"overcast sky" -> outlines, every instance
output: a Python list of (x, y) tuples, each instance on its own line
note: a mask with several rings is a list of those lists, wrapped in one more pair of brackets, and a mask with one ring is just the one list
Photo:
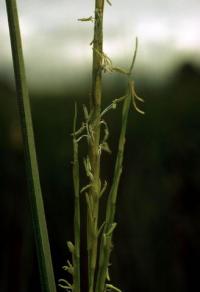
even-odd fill
[[(115, 64), (124, 66), (129, 64), (133, 50), (135, 37), (138, 36), (140, 45), (137, 61), (137, 69), (141, 72), (152, 75), (152, 73), (159, 75), (169, 72), (183, 60), (192, 60), (197, 63), (200, 58), (200, 0), (141, 0), (137, 1), (131, 0), (112, 0), (112, 7), (106, 4), (105, 15), (105, 37), (104, 50), (106, 54), (110, 56)], [(92, 39), (92, 23), (79, 23), (76, 19), (93, 15), (94, 5), (95, 0), (18, 0), (19, 11), (27, 73), (30, 84), (32, 85), (36, 84), (42, 86), (48, 82), (53, 86), (57, 87), (62, 85), (63, 83), (72, 82), (76, 76), (80, 76), (83, 72), (87, 72), (91, 65), (91, 48), (89, 45)], [(5, 1), (0, 0), (0, 64), (1, 72), (8, 72), (11, 68), (11, 57), (6, 14)]]

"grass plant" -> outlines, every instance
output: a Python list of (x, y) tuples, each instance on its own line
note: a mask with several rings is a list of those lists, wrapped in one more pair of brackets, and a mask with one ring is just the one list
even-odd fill
[[(138, 43), (137, 38), (133, 58), (129, 70), (113, 66), (111, 59), (106, 55), (103, 49), (103, 24), (104, 8), (105, 4), (111, 5), (110, 0), (95, 0), (95, 11), (94, 16), (78, 19), (82, 22), (89, 21), (94, 22), (94, 36), (91, 44), (93, 51), (92, 84), (92, 92), (89, 102), (89, 106), (83, 105), (84, 119), (81, 125), (77, 128), (77, 107), (75, 104), (75, 111), (72, 136), (74, 153), (73, 160), (73, 173), (74, 195), (74, 243), (68, 240), (67, 245), (72, 257), (72, 263), (68, 260), (66, 265), (63, 267), (72, 277), (72, 283), (65, 279), (59, 279), (59, 286), (68, 291), (80, 292), (82, 280), (80, 271), (81, 261), (80, 253), (81, 239), (80, 206), (80, 194), (85, 194), (87, 210), (87, 238), (88, 272), (88, 292), (120, 291), (120, 289), (114, 286), (111, 282), (109, 275), (110, 256), (112, 248), (112, 237), (117, 224), (115, 220), (116, 205), (119, 185), (122, 172), (127, 123), (129, 111), (132, 102), (136, 111), (143, 115), (145, 113), (137, 106), (137, 102), (144, 102), (137, 94), (136, 95), (132, 74), (137, 52)], [(15, 75), (19, 110), (26, 157), (27, 171), (35, 232), (35, 238), (37, 245), (39, 263), (41, 274), (41, 278), (44, 292), (56, 292), (56, 287), (54, 277), (46, 222), (39, 177), (35, 146), (28, 89), (25, 72), (18, 18), (17, 9), (15, 0), (6, 0)], [(113, 177), (110, 188), (108, 188), (106, 181), (102, 183), (101, 164), (101, 159), (104, 151), (111, 152), (108, 144), (109, 130), (105, 117), (109, 111), (114, 109), (121, 103), (123, 103), (122, 109), (121, 128)], [(121, 74), (127, 79), (127, 89), (125, 95), (114, 100), (104, 109), (102, 109), (102, 73), (114, 73)], [(83, 186), (79, 173), (79, 147), (84, 139), (87, 144), (87, 154), (84, 160), (85, 173), (88, 180), (87, 184)], [(101, 198), (107, 194), (107, 204), (104, 221), (100, 222), (99, 215)]]
[[(72, 255), (73, 266), (68, 260), (68, 265), (63, 267), (73, 275), (73, 284), (63, 279), (60, 280), (60, 285), (68, 291), (80, 292), (80, 286), (80, 265), (80, 232), (80, 208), (79, 197), (80, 193), (85, 193), (87, 208), (87, 243), (88, 265), (88, 292), (101, 292), (113, 290), (121, 291), (112, 284), (111, 284), (109, 275), (110, 255), (112, 248), (112, 238), (113, 232), (117, 224), (115, 221), (115, 215), (117, 196), (122, 170), (125, 142), (128, 115), (131, 103), (139, 114), (145, 114), (137, 105), (137, 101), (144, 102), (136, 93), (132, 77), (132, 73), (136, 58), (138, 43), (137, 37), (136, 42), (135, 50), (129, 70), (113, 66), (111, 59), (103, 52), (103, 23), (104, 7), (106, 3), (111, 5), (111, 1), (95, 0), (95, 15), (77, 20), (85, 22), (88, 21), (94, 22), (94, 35), (92, 43), (93, 55), (92, 82), (92, 93), (89, 102), (89, 110), (84, 104), (83, 109), (85, 119), (78, 130), (74, 127), (73, 135), (74, 161), (73, 171), (74, 177), (75, 205), (74, 233), (75, 237), (75, 245), (68, 241), (68, 247)], [(111, 152), (108, 144), (109, 128), (104, 118), (109, 111), (116, 108), (116, 106), (123, 101), (122, 114), (122, 123), (115, 166), (112, 183), (109, 191), (107, 192), (107, 182), (102, 183), (101, 176), (101, 157), (104, 151)], [(114, 73), (123, 74), (127, 80), (127, 91), (125, 95), (116, 99), (108, 106), (103, 111), (101, 107), (102, 99), (102, 73)], [(85, 172), (88, 179), (88, 184), (81, 188), (79, 177), (78, 151), (79, 143), (84, 139), (86, 140), (88, 152), (84, 160)], [(105, 218), (104, 222), (99, 222), (100, 199), (104, 193), (108, 194)], [(77, 115), (77, 108), (75, 111), (75, 122)]]

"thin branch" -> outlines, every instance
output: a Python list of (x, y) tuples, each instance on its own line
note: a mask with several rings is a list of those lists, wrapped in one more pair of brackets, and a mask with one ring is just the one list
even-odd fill
[[(95, 292), (104, 292), (107, 288), (115, 290), (118, 289), (113, 286), (106, 284), (107, 275), (109, 263), (110, 255), (112, 248), (112, 238), (113, 232), (116, 226), (114, 222), (116, 206), (116, 203), (121, 174), (122, 174), (122, 168), (124, 152), (125, 143), (125, 139), (127, 124), (128, 115), (130, 107), (130, 103), (132, 98), (132, 93), (130, 87), (131, 80), (131, 76), (135, 62), (137, 53), (138, 46), (138, 42), (136, 37), (136, 44), (134, 53), (131, 65), (128, 74), (128, 88), (128, 92), (122, 100), (124, 100), (123, 104), (122, 117), (122, 123), (119, 141), (118, 147), (118, 151), (115, 166), (112, 185), (108, 198), (106, 212), (106, 217), (104, 229), (101, 238), (100, 248), (99, 263), (96, 288)], [(111, 108), (110, 106), (102, 112), (105, 114)], [(116, 105), (117, 99), (114, 104)]]
[(136, 37), (135, 45), (135, 49), (132, 61), (129, 71), (129, 73), (127, 74), (131, 75), (134, 67), (137, 55), (138, 47), (138, 38)]
[[(73, 170), (73, 178), (74, 188), (75, 200), (74, 221), (74, 234), (75, 246), (73, 258), (73, 266), (74, 270), (73, 279), (73, 291), (78, 292), (80, 292), (80, 197), (79, 199), (80, 193), (80, 187), (79, 170), (78, 149), (78, 143), (75, 137), (75, 135), (73, 135), (73, 149), (74, 153)], [(77, 106), (75, 103), (75, 110), (74, 119), (73, 130), (74, 134), (76, 132), (77, 112)]]
[(105, 290), (107, 271), (108, 268), (110, 255), (112, 247), (112, 234), (115, 227), (114, 222), (115, 213), (117, 196), (120, 179), (122, 171), (123, 155), (124, 154), (125, 138), (127, 123), (128, 115), (130, 107), (131, 96), (129, 94), (124, 100), (123, 108), (122, 113), (122, 124), (118, 148), (118, 152), (116, 160), (114, 173), (113, 180), (112, 184), (107, 203), (106, 214), (106, 219), (104, 228), (101, 240), (100, 249), (99, 265), (97, 277), (96, 292), (104, 292)]

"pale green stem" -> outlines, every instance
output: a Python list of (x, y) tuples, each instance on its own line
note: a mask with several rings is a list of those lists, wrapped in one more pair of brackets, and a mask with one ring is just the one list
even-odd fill
[(51, 255), (48, 235), (44, 209), (39, 176), (36, 154), (33, 130), (31, 113), (27, 82), (26, 79), (21, 40), (16, 1), (14, 0), (6, 0), (8, 19), (13, 60), (15, 75), (18, 105), (19, 109), (21, 126), (23, 138), (28, 181), (34, 228), (38, 259), (40, 271), (42, 290), (45, 292), (56, 292), (56, 287), (54, 277)]
[(122, 171), (122, 166), (124, 153), (125, 139), (129, 109), (130, 107), (131, 97), (130, 93), (128, 94), (124, 101), (122, 115), (122, 126), (120, 135), (118, 148), (118, 152), (115, 165), (114, 175), (112, 184), (107, 203), (106, 215), (106, 219), (104, 229), (102, 235), (100, 247), (99, 266), (98, 273), (97, 277), (96, 292), (105, 292), (106, 276), (108, 271), (110, 255), (112, 247), (112, 235), (114, 228), (114, 219), (115, 215), (116, 203), (117, 196), (119, 184)]
[(80, 292), (80, 189), (79, 170), (78, 149), (78, 143), (76, 140), (75, 134), (76, 130), (77, 111), (77, 107), (75, 104), (75, 112), (74, 121), (73, 134), (74, 132), (73, 141), (74, 158), (73, 165), (73, 178), (74, 188), (75, 200), (74, 221), (74, 232), (75, 246), (73, 256), (73, 264), (74, 268), (73, 279), (73, 291), (78, 292)]
[(104, 228), (102, 233), (99, 254), (99, 264), (97, 276), (97, 280), (95, 292), (104, 292), (106, 285), (106, 279), (108, 271), (110, 255), (112, 247), (112, 238), (113, 232), (116, 226), (116, 223), (114, 223), (115, 214), (117, 197), (121, 174), (122, 174), (122, 168), (124, 153), (126, 134), (128, 115), (132, 98), (133, 98), (131, 90), (131, 83), (132, 85), (131, 77), (136, 58), (138, 46), (138, 41), (136, 37), (136, 44), (134, 53), (131, 65), (129, 70), (126, 74), (128, 83), (128, 90), (127, 94), (124, 99), (123, 105), (122, 116), (122, 123), (118, 147), (118, 151), (115, 166), (112, 184), (109, 194), (107, 202), (106, 214), (106, 218)]

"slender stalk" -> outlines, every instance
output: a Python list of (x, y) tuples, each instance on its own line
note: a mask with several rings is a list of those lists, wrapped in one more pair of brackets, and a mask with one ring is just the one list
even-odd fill
[(14, 0), (6, 0), (9, 27), (10, 31), (10, 36), (15, 76), (17, 95), (21, 126), (24, 144), (27, 174), (32, 212), (34, 226), (35, 238), (37, 248), (38, 260), (39, 264), (42, 288), (44, 292), (56, 292), (56, 287), (54, 277), (49, 241), (44, 209), (39, 176), (35, 147), (31, 113), (29, 96), (27, 83), (26, 79), (24, 62), (22, 48), (16, 1)]
[(103, 20), (104, 4), (104, 0), (95, 0), (95, 23), (94, 28), (93, 51), (93, 62), (92, 85), (92, 93), (90, 103), (90, 110), (92, 114), (90, 123), (90, 127), (92, 130), (92, 136), (89, 143), (89, 159), (91, 167), (92, 178), (91, 186), (89, 192), (89, 199), (91, 200), (91, 204), (92, 210), (88, 210), (87, 238), (88, 260), (88, 270), (89, 292), (94, 292), (94, 287), (95, 273), (97, 258), (98, 236), (98, 220), (99, 204), (100, 182), (100, 156), (99, 151), (100, 129), (100, 113), (101, 109), (102, 87), (102, 62), (103, 40)]
[[(104, 228), (102, 233), (100, 246), (99, 253), (99, 264), (98, 268), (96, 288), (95, 292), (104, 292), (107, 286), (111, 286), (106, 283), (106, 278), (108, 278), (108, 271), (110, 255), (112, 248), (112, 238), (113, 232), (117, 224), (114, 222), (116, 207), (116, 203), (119, 185), (122, 172), (122, 167), (124, 155), (124, 150), (125, 146), (127, 123), (129, 110), (130, 108), (131, 100), (134, 101), (135, 95), (140, 101), (144, 101), (136, 95), (131, 77), (137, 54), (138, 45), (138, 41), (136, 37), (136, 42), (135, 49), (132, 61), (130, 67), (129, 71), (122, 71), (122, 74), (125, 74), (127, 77), (128, 87), (128, 91), (125, 96), (114, 101), (115, 102), (123, 100), (122, 118), (122, 122), (121, 129), (118, 146), (118, 151), (116, 159), (114, 172), (113, 179), (110, 191), (108, 196), (106, 212), (106, 218)], [(137, 108), (135, 103), (135, 109), (141, 113), (144, 113)], [(115, 290), (120, 290), (118, 289), (111, 285), (112, 287)], [(120, 68), (118, 68), (117, 73)]]
[(100, 247), (99, 266), (98, 273), (97, 277), (96, 292), (101, 292), (105, 291), (106, 279), (109, 264), (109, 260), (112, 247), (112, 237), (113, 231), (116, 225), (114, 221), (116, 206), (116, 202), (119, 184), (122, 171), (122, 166), (124, 153), (125, 139), (129, 109), (130, 107), (131, 95), (129, 94), (124, 100), (122, 115), (122, 125), (121, 130), (118, 147), (118, 152), (116, 160), (113, 180), (110, 192), (108, 197), (106, 213), (106, 219), (104, 229), (102, 235)]
[(78, 143), (76, 140), (75, 134), (76, 130), (77, 111), (77, 107), (75, 104), (75, 113), (73, 131), (74, 134), (73, 139), (74, 160), (73, 163), (73, 178), (74, 186), (75, 200), (74, 221), (74, 234), (75, 244), (73, 256), (73, 265), (74, 269), (73, 276), (73, 291), (78, 292), (80, 292), (80, 197), (80, 189), (79, 170), (78, 149)]

